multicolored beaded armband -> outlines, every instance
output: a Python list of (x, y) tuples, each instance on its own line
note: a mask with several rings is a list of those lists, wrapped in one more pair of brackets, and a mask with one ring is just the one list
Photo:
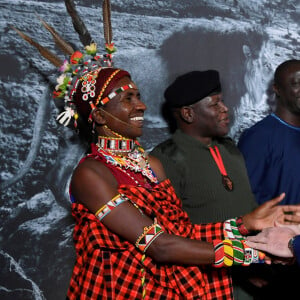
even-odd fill
[(146, 227), (144, 227), (144, 231), (138, 238), (135, 244), (135, 246), (143, 252), (147, 252), (146, 251), (153, 241), (160, 235), (164, 232), (159, 224), (156, 223), (156, 220), (155, 223), (150, 226)]
[(100, 221), (114, 209), (123, 202), (128, 201), (128, 198), (124, 197), (119, 194), (117, 195), (104, 205), (95, 213), (95, 215)]

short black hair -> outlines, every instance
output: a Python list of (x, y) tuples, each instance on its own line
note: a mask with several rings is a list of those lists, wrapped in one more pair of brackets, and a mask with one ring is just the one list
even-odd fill
[(283, 74), (287, 71), (289, 67), (298, 64), (300, 64), (300, 60), (296, 59), (293, 59), (285, 61), (278, 66), (275, 71), (274, 76), (274, 84), (276, 85), (280, 85), (282, 78)]

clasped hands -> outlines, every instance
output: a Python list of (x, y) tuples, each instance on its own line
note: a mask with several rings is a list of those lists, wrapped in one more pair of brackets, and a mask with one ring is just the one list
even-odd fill
[(265, 262), (269, 264), (273, 262), (274, 263), (289, 264), (294, 261), (292, 251), (289, 249), (288, 244), (289, 240), (296, 235), (300, 235), (300, 205), (278, 205), (285, 195), (284, 193), (279, 196), (261, 205), (244, 217), (244, 224), (249, 230), (261, 232), (256, 235), (247, 237), (247, 244), (251, 247), (257, 249), (266, 253), (267, 255)]

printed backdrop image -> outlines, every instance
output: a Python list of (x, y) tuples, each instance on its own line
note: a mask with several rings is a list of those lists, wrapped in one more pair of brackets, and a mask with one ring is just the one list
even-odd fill
[[(68, 195), (69, 183), (72, 171), (86, 151), (75, 133), (57, 123), (56, 118), (58, 112), (52, 97), (58, 74), (57, 70), (39, 54), (37, 50), (20, 38), (11, 26), (17, 27), (32, 38), (64, 59), (50, 35), (41, 24), (39, 17), (44, 19), (78, 50), (83, 48), (62, 0), (0, 0), (0, 115), (0, 166), (0, 185), (1, 193), (0, 218), (0, 299), (50, 299), (65, 299), (75, 258), (75, 251), (72, 239), (73, 223)], [(300, 6), (298, 0), (195, 0), (185, 1), (163, 0), (111, 0), (113, 38), (117, 51), (114, 56), (115, 66), (128, 70), (140, 89), (142, 97), (147, 106), (144, 134), (140, 141), (148, 151), (169, 136), (167, 124), (161, 115), (160, 109), (165, 88), (179, 75), (194, 70), (217, 69), (220, 73), (225, 105), (231, 110), (231, 126), (230, 135), (236, 142), (242, 131), (261, 119), (272, 110), (274, 99), (272, 88), (272, 79), (275, 68), (284, 61), (293, 58), (300, 59)], [(80, 0), (75, 2), (77, 10), (101, 52), (104, 47), (102, 20), (102, 0)]]

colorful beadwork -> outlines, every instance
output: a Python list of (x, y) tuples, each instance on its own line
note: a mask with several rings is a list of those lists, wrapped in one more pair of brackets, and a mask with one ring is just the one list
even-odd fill
[(102, 97), (107, 87), (111, 81), (116, 75), (116, 74), (120, 72), (120, 69), (116, 69), (118, 70), (114, 71), (106, 81), (103, 86), (97, 98), (95, 105), (97, 106), (101, 100)]
[(224, 223), (224, 234), (225, 238), (234, 239), (234, 236), (231, 229), (231, 225), (230, 221), (232, 220), (226, 220)]
[(222, 240), (215, 240), (213, 241), (215, 256), (215, 261), (213, 265), (213, 266), (219, 268), (224, 266), (224, 245)]
[(164, 232), (159, 224), (155, 223), (150, 226), (146, 227), (144, 227), (144, 231), (138, 238), (135, 244), (135, 246), (143, 252), (145, 252), (155, 239), (163, 233), (165, 233)]
[(107, 215), (115, 208), (122, 203), (128, 200), (129, 199), (119, 194), (117, 195), (104, 205), (95, 213), (95, 216), (101, 221)]
[(242, 243), (244, 247), (244, 262), (241, 264), (244, 266), (249, 266), (252, 262), (252, 248), (249, 247), (245, 242), (246, 241), (242, 241)]
[(243, 238), (241, 234), (238, 229), (238, 227), (236, 223), (236, 219), (231, 219), (230, 222), (231, 230), (236, 240), (237, 239), (241, 239)]
[(106, 97), (102, 100), (99, 102), (103, 105), (104, 105), (116, 96), (122, 92), (128, 90), (129, 88), (133, 89), (135, 88), (136, 90), (136, 87), (130, 84), (128, 85), (126, 85), (119, 88), (113, 92), (111, 93)]
[[(107, 150), (103, 149), (99, 143), (97, 143), (98, 151), (106, 160), (106, 162), (113, 165), (118, 168), (132, 178), (126, 170), (128, 169), (135, 172), (139, 172), (151, 182), (158, 183), (158, 179), (154, 174), (151, 168), (148, 160), (143, 148), (139, 144), (136, 140), (133, 140), (135, 145), (133, 150), (126, 155), (115, 154), (112, 150)], [(135, 183), (139, 184), (138, 182)]]
[[(240, 240), (244, 239), (244, 237), (239, 230), (241, 228), (237, 225), (236, 220), (237, 219), (229, 219), (224, 222), (224, 230), (223, 228), (224, 236), (227, 238), (232, 239), (236, 239)], [(243, 231), (244, 233), (246, 232), (244, 231)]]
[(246, 244), (244, 240), (240, 240), (234, 239), (232, 240), (228, 239), (222, 240), (214, 240), (213, 242), (215, 254), (215, 260), (213, 266), (218, 268), (223, 267), (229, 267), (233, 265), (239, 265), (248, 266), (253, 263), (264, 263), (265, 254), (255, 249), (251, 248)]
[(233, 264), (233, 254), (232, 241), (228, 239), (227, 239), (223, 241), (224, 247), (224, 265), (228, 267), (232, 266)]
[(130, 139), (123, 138), (115, 138), (98, 136), (98, 143), (100, 147), (104, 150), (114, 151), (121, 152), (128, 152), (132, 151), (135, 145), (135, 144), (134, 140)]
[(233, 256), (233, 264), (236, 265), (241, 265), (244, 261), (244, 248), (242, 242), (238, 240), (232, 240)]
[(97, 70), (86, 74), (81, 78), (82, 82), (81, 91), (83, 93), (82, 98), (82, 100), (86, 101), (90, 98), (88, 97), (94, 98), (96, 94), (95, 93), (95, 89), (96, 89), (95, 85), (96, 83), (96, 79), (100, 70), (101, 69), (97, 69)]
[[(143, 289), (142, 294), (142, 299), (144, 299), (146, 295), (146, 287), (145, 283), (146, 277), (145, 278), (146, 273), (144, 267), (141, 270), (142, 277), (141, 280), (141, 285)], [(142, 265), (144, 266), (144, 263), (146, 256), (147, 255), (143, 254), (141, 260)]]

